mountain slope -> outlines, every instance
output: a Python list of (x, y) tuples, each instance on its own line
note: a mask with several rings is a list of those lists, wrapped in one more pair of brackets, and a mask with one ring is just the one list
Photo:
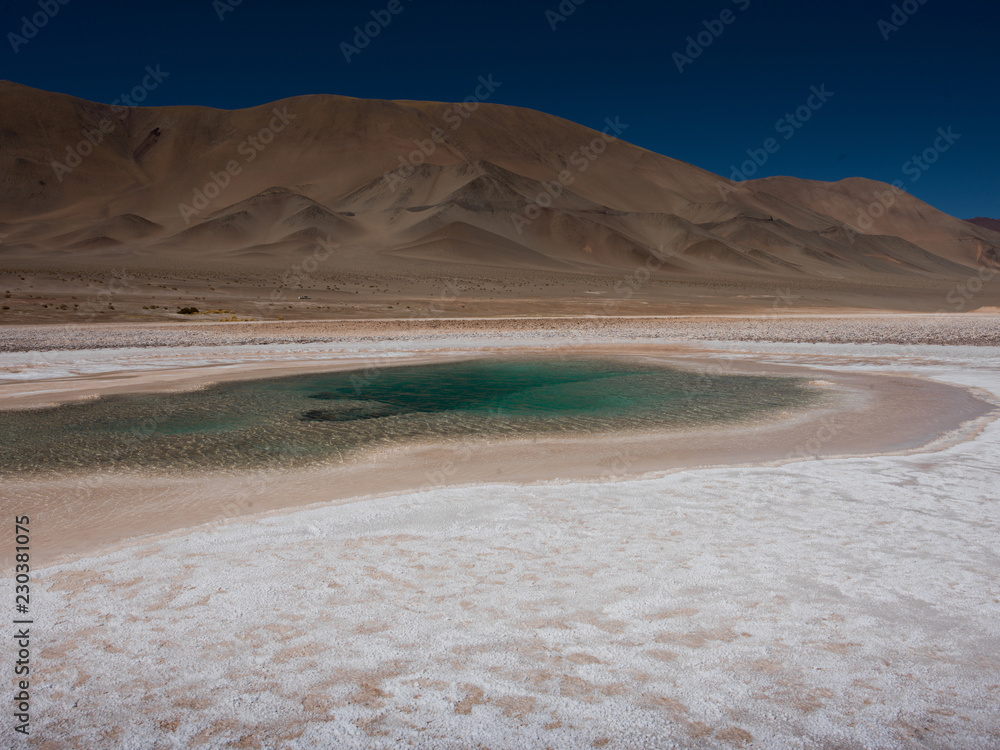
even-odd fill
[(260, 267), (285, 268), (325, 245), (339, 249), (324, 272), (435, 279), (461, 272), (476, 275), (546, 271), (585, 276), (628, 273), (637, 269), (664, 283), (701, 279), (764, 285), (793, 282), (943, 287), (983, 268), (1000, 267), (1000, 234), (991, 227), (958, 220), (889, 185), (859, 178), (830, 183), (779, 177), (736, 183), (686, 163), (639, 148), (620, 138), (609, 121), (606, 133), (532, 110), (486, 103), (471, 110), (449, 103), (367, 100), (336, 96), (302, 96), (236, 112), (187, 106), (121, 109), (0, 81), (0, 257), (9, 265), (46, 263), (196, 268), (243, 258)]

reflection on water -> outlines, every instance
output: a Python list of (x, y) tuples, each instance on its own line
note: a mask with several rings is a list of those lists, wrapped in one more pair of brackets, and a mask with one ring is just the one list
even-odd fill
[(673, 428), (747, 419), (810, 402), (817, 397), (801, 380), (761, 376), (709, 375), (621, 360), (488, 359), (440, 364), (395, 367), (223, 383), (186, 393), (120, 395), (44, 409), (0, 412), (0, 470), (11, 472), (80, 468), (133, 468), (182, 469), (303, 464), (339, 460), (364, 447), (470, 436), (511, 437)]

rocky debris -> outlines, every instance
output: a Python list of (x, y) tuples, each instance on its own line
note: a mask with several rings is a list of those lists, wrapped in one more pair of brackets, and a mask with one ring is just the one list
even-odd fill
[(530, 334), (537, 339), (555, 338), (586, 342), (589, 338), (610, 336), (643, 342), (696, 341), (732, 341), (824, 343), (874, 343), (878, 344), (1000, 346), (1000, 315), (916, 315), (807, 317), (548, 318), (426, 319), (353, 321), (275, 321), (215, 324), (209, 323), (148, 326), (122, 325), (92, 326), (53, 325), (11, 326), (0, 329), (0, 352), (194, 346), (227, 346), (399, 340), (432, 341), (437, 337), (460, 335), (489, 338), (514, 334)]

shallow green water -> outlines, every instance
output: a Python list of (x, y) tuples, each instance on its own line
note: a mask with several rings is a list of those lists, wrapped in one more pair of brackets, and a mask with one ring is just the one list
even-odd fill
[(183, 393), (119, 395), (46, 409), (0, 412), (0, 471), (14, 472), (82, 468), (232, 468), (338, 461), (365, 447), (478, 436), (502, 437), (664, 429), (748, 419), (811, 402), (816, 396), (801, 380), (759, 376), (709, 375), (621, 360), (585, 359), (487, 359), (443, 364), (376, 368), (361, 371), (326, 373), (217, 384), (201, 390)]

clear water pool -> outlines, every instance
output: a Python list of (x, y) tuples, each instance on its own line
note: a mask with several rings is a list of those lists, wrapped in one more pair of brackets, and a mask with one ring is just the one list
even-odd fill
[(337, 462), (368, 447), (463, 437), (514, 437), (669, 429), (752, 419), (813, 402), (816, 393), (801, 379), (768, 376), (710, 375), (622, 359), (491, 359), (302, 375), (220, 383), (193, 392), (119, 395), (43, 409), (0, 412), (0, 471), (17, 473), (50, 470), (111, 468), (202, 469)]

